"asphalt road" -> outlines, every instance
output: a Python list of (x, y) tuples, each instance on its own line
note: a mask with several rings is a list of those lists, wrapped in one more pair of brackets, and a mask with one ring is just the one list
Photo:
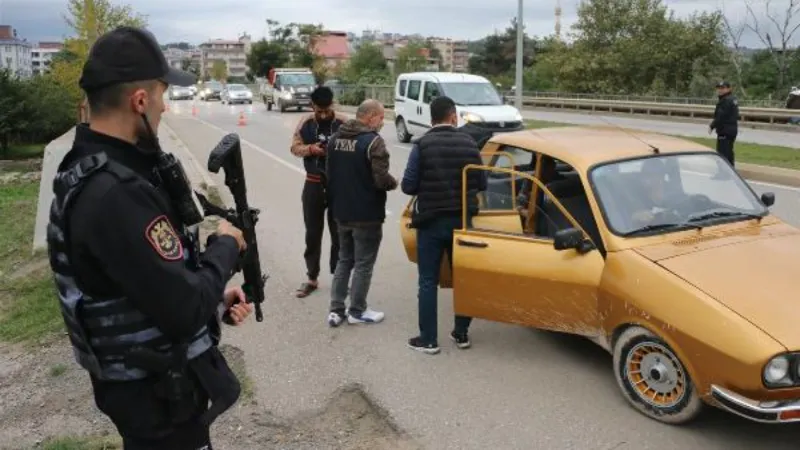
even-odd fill
[[(264, 308), (265, 320), (227, 331), (225, 340), (242, 348), (256, 386), (259, 405), (288, 417), (322, 407), (337, 387), (358, 383), (391, 417), (396, 424), (429, 449), (568, 449), (572, 450), (677, 449), (796, 449), (800, 436), (800, 426), (764, 426), (710, 408), (697, 423), (684, 427), (669, 427), (643, 417), (627, 405), (614, 382), (609, 354), (583, 339), (476, 320), (471, 330), (473, 348), (463, 352), (450, 345), (447, 335), (452, 325), (451, 292), (440, 292), (440, 355), (428, 356), (406, 349), (406, 339), (416, 334), (416, 267), (407, 261), (399, 236), (397, 218), (408, 198), (398, 191), (390, 194), (383, 242), (370, 293), (370, 306), (386, 312), (386, 322), (372, 326), (345, 326), (330, 330), (326, 324), (330, 276), (322, 275), (320, 291), (305, 299), (296, 299), (292, 292), (304, 279), (303, 246), (304, 236), (300, 200), (304, 177), (301, 162), (289, 153), (290, 136), (301, 114), (267, 112), (263, 105), (224, 106), (217, 103), (197, 103), (197, 117), (191, 115), (191, 102), (174, 102), (165, 117), (168, 124), (204, 166), (210, 150), (226, 132), (238, 132), (246, 144), (243, 148), (251, 203), (262, 208), (258, 236), (264, 268), (271, 274)], [(800, 200), (800, 190), (755, 185), (755, 189), (776, 191), (775, 213), (797, 225), (800, 218), (794, 211)], [(383, 131), (392, 152), (392, 173), (401, 176), (410, 146), (397, 143), (391, 123)], [(247, 126), (236, 126), (240, 110), (245, 112)]]
[[(566, 123), (591, 125), (606, 124), (614, 124), (624, 127), (675, 135), (694, 137), (709, 137), (707, 123), (696, 123), (686, 121), (649, 119), (639, 116), (605, 115), (601, 113), (590, 114), (586, 113), (536, 110), (523, 110), (523, 116), (527, 119)], [(763, 130), (740, 126), (737, 141), (795, 148), (800, 148), (800, 133), (784, 131)]]

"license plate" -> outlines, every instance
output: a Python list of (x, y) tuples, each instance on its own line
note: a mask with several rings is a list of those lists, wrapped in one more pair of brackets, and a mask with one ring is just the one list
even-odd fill
[(503, 128), (504, 126), (505, 128), (505, 122), (499, 122), (499, 127)]
[(298, 104), (305, 105), (310, 104), (310, 100), (298, 100)]

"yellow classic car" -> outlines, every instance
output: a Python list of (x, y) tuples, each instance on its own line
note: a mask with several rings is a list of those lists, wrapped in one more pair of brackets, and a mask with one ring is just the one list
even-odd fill
[[(484, 171), (488, 179), (488, 190), (477, 194), (482, 210), (454, 234), (452, 272), (447, 260), (441, 265), (440, 286), (453, 289), (455, 314), (585, 336), (613, 354), (613, 370), (623, 395), (634, 408), (652, 419), (671, 424), (688, 423), (707, 403), (759, 422), (791, 422), (800, 420), (800, 310), (796, 296), (800, 291), (800, 231), (768, 213), (775, 197), (770, 192), (758, 197), (732, 167), (713, 150), (688, 140), (651, 133), (604, 126), (554, 128), (499, 134), (490, 139), (482, 150), (484, 165), (469, 166), (463, 171)], [(416, 262), (415, 230), (409, 226), (415, 198), (411, 199), (401, 219), (401, 233), (409, 261)], [(462, 192), (462, 201), (475, 193)]]

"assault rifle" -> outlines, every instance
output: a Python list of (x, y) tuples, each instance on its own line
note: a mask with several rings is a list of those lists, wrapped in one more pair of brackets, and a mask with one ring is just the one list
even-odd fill
[[(229, 222), (242, 231), (247, 247), (235, 270), (243, 272), (244, 280), (242, 288), (246, 296), (246, 302), (254, 304), (257, 322), (264, 321), (261, 306), (265, 298), (264, 288), (269, 275), (262, 274), (255, 228), (260, 210), (249, 206), (242, 159), (240, 139), (236, 133), (230, 133), (224, 137), (212, 151), (208, 160), (208, 170), (213, 173), (218, 173), (220, 168), (224, 169), (225, 181), (235, 201), (235, 209), (226, 209), (212, 203), (202, 194), (195, 192), (204, 210), (205, 216), (217, 216)], [(232, 322), (227, 313), (222, 318), (227, 324)]]

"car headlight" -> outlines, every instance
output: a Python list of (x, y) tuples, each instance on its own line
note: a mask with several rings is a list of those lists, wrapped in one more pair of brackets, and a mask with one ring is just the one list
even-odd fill
[(482, 122), (484, 121), (482, 117), (476, 114), (467, 112), (468, 113), (462, 113), (461, 115), (462, 119), (466, 122)]
[(794, 384), (790, 374), (791, 362), (787, 356), (778, 356), (771, 359), (766, 365), (763, 372), (763, 377), (766, 385), (769, 387), (788, 386)]
[(518, 121), (523, 121), (523, 115), (522, 117), (521, 113), (517, 112), (515, 116), (515, 120)]

